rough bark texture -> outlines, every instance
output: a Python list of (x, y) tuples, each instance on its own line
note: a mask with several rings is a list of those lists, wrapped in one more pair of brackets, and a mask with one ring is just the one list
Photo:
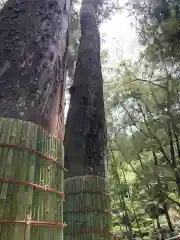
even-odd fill
[(100, 57), (100, 37), (96, 19), (96, 9), (97, 1), (89, 3), (89, 0), (83, 2), (80, 14), (81, 32), (81, 36), (77, 62), (73, 84), (70, 90), (71, 97), (69, 110), (67, 118), (65, 137), (65, 165), (68, 169), (67, 177), (80, 176), (80, 175), (93, 174), (104, 176), (106, 172), (107, 161), (105, 152), (106, 148), (106, 134), (105, 119), (103, 95), (103, 84)]
[(8, 117), (30, 121), (39, 125), (45, 128), (51, 133), (63, 139), (63, 119), (65, 79), (67, 47), (70, 4), (70, 0), (9, 0), (0, 13), (0, 116)]

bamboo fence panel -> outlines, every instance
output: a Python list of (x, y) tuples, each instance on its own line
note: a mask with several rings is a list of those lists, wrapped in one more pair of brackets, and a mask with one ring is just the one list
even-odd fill
[(63, 207), (64, 197), (63, 193), (64, 185), (63, 148), (63, 144), (51, 136), (43, 129), (29, 122), (19, 120), (0, 118), (0, 239), (5, 240), (62, 240), (63, 238)]
[(108, 193), (106, 180), (100, 177), (89, 175), (88, 176), (72, 177), (74, 178), (65, 179), (65, 193), (64, 216), (64, 220), (67, 226), (64, 230), (64, 239), (67, 240), (73, 239), (76, 240), (114, 240), (115, 238), (111, 232), (112, 228), (112, 217), (111, 212), (108, 211), (111, 209), (111, 199)]

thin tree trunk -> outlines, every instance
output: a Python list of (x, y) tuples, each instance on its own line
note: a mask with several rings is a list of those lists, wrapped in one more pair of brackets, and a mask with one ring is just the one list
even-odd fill
[(162, 188), (162, 184), (157, 170), (158, 166), (158, 161), (155, 151), (153, 151), (154, 162), (156, 170), (156, 174), (157, 180), (159, 187), (160, 191), (159, 189), (159, 194), (161, 199), (160, 199), (163, 203), (163, 207), (165, 214), (167, 220), (168, 226), (171, 232), (175, 231), (174, 230), (173, 225), (172, 225), (170, 217), (168, 211), (167, 205), (165, 201), (165, 196)]
[[(132, 206), (133, 211), (137, 226), (139, 233), (140, 238), (143, 239), (143, 235), (142, 234), (141, 229), (138, 218), (137, 217), (136, 212), (134, 206), (134, 204), (131, 198), (131, 195), (129, 189), (128, 187), (128, 195), (130, 202), (131, 200)], [(122, 168), (123, 177), (126, 184), (127, 184), (127, 181), (124, 170)]]
[(171, 203), (176, 204), (176, 207), (177, 205), (179, 209), (180, 207), (180, 203), (166, 195), (165, 194), (165, 198), (169, 200)]
[(180, 148), (179, 139), (177, 134), (175, 130), (174, 129), (174, 133), (176, 144), (178, 155), (179, 159), (180, 157)]
[(96, 19), (96, 5), (97, 1), (88, 3), (88, 1), (83, 1), (80, 14), (81, 32), (81, 37), (73, 84), (70, 90), (71, 95), (70, 104), (66, 125), (65, 142), (65, 165), (68, 170), (67, 177), (69, 177), (90, 174), (94, 174), (102, 176), (106, 176), (107, 166), (106, 141), (106, 134), (105, 117), (103, 95), (103, 84), (100, 57), (100, 37)]
[(166, 203), (163, 204), (163, 210), (164, 208), (166, 218), (168, 223), (169, 228), (171, 232), (174, 232), (174, 228), (173, 228), (171, 220), (169, 214), (168, 209)]
[(70, 12), (70, 0), (9, 0), (4, 6), (0, 13), (0, 103), (0, 116), (25, 120), (40, 125), (45, 128), (54, 135), (63, 138), (63, 121), (64, 97), (66, 66), (66, 61), (68, 41), (69, 11)]
[(157, 231), (158, 233), (155, 223), (153, 219), (153, 229), (156, 234), (156, 240), (160, 240), (159, 239), (157, 235)]
[(164, 235), (162, 232), (161, 226), (160, 223), (159, 218), (158, 216), (156, 220), (157, 222), (157, 227), (161, 236), (161, 240), (165, 240)]
[[(177, 189), (179, 197), (180, 195), (180, 174), (179, 170), (177, 166), (177, 163), (175, 153), (174, 147), (173, 134), (173, 125), (172, 127), (173, 120), (171, 111), (173, 102), (172, 99), (172, 94), (170, 90), (170, 82), (173, 79), (169, 78), (169, 74), (168, 74), (167, 83), (167, 113), (169, 117), (168, 123), (168, 127), (167, 131), (169, 138), (170, 149), (171, 157), (171, 166), (172, 170), (174, 170), (176, 181)], [(166, 70), (167, 74), (168, 72), (166, 68)]]
[(171, 167), (174, 171), (175, 175), (177, 188), (178, 194), (180, 197), (180, 173), (178, 169), (176, 159), (174, 147), (173, 140), (173, 136), (171, 128), (171, 124), (169, 123), (168, 130), (168, 132), (170, 144), (171, 162)]
[[(123, 196), (121, 197), (118, 193), (118, 196), (121, 206), (123, 205), (123, 210), (125, 213), (125, 214), (123, 213), (123, 216), (126, 216), (128, 220), (128, 223), (125, 224), (126, 230), (129, 232), (130, 236), (129, 236), (131, 240), (133, 238), (133, 234), (132, 227), (130, 221), (129, 215), (128, 213), (128, 209), (125, 201)], [(113, 152), (112, 151), (111, 149), (111, 153), (113, 161), (113, 165), (114, 175), (115, 175), (117, 188), (119, 188), (119, 187), (121, 183), (120, 178), (118, 173), (116, 164)]]
[(177, 167), (174, 151), (172, 135), (170, 123), (168, 126), (168, 133), (170, 142), (170, 146), (171, 158), (170, 160), (169, 158), (166, 154), (163, 147), (162, 147), (159, 139), (152, 131), (149, 127), (148, 123), (146, 119), (145, 115), (141, 106), (140, 103), (137, 102), (140, 111), (141, 111), (144, 121), (145, 124), (150, 135), (156, 140), (159, 145), (159, 149), (160, 149), (163, 155), (164, 159), (166, 159), (167, 162), (171, 168), (174, 172), (176, 180), (177, 190), (180, 197), (180, 178), (179, 171)]
[(125, 224), (127, 227), (129, 231), (130, 236), (129, 237), (130, 240), (132, 240), (133, 236), (132, 227), (129, 216), (127, 206), (123, 196), (120, 198), (122, 198), (123, 206), (125, 213), (125, 214), (127, 221)]

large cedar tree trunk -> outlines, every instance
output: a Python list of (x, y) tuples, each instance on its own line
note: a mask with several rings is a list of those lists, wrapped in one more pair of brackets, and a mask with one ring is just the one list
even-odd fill
[(65, 81), (66, 67), (66, 60), (68, 40), (68, 31), (70, 4), (70, 0), (8, 0), (4, 7), (0, 13), (0, 116), (25, 120), (30, 121), (45, 128), (51, 133), (62, 139), (63, 137), (63, 118)]
[(67, 177), (79, 176), (89, 174), (94, 174), (102, 176), (106, 175), (106, 168), (107, 164), (106, 153), (106, 132), (105, 119), (103, 95), (103, 83), (100, 59), (100, 37), (96, 19), (96, 9), (97, 1), (93, 2), (89, 0), (84, 0), (80, 12), (81, 36), (79, 49), (74, 79), (73, 84), (70, 90), (71, 97), (70, 102), (70, 106), (67, 118), (65, 136), (65, 165), (68, 170)]

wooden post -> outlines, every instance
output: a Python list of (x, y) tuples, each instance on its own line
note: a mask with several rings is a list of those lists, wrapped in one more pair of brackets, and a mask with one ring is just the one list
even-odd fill
[(0, 239), (9, 240), (63, 240), (63, 205), (64, 197), (63, 190), (64, 186), (63, 147), (62, 142), (60, 142), (48, 134), (48, 132), (32, 123), (19, 120), (0, 118)]

